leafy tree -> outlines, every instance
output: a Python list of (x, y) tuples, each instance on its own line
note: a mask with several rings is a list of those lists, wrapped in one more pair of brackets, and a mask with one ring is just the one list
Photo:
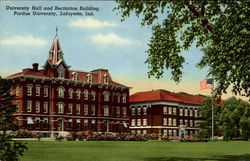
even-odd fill
[[(208, 99), (205, 99), (202, 106), (200, 107), (199, 112), (203, 119), (197, 122), (198, 127), (200, 128), (198, 132), (198, 137), (205, 138), (210, 138), (212, 133), (212, 99), (210, 98), (206, 98)], [(220, 108), (216, 107), (214, 107), (214, 129), (215, 135), (220, 135), (219, 123), (220, 113)]]
[(10, 86), (8, 81), (0, 77), (0, 160), (3, 161), (17, 161), (19, 155), (23, 155), (24, 150), (27, 149), (27, 148), (24, 143), (19, 142), (15, 141), (12, 140), (12, 137), (15, 131), (18, 130), (18, 126), (15, 122), (15, 119), (12, 114), (15, 112), (17, 107), (12, 103), (14, 96), (10, 94)]
[[(155, 1), (151, 0), (118, 0), (118, 6), (114, 9), (120, 11), (123, 20), (133, 12), (138, 16), (142, 15), (141, 25), (145, 25), (152, 26), (152, 35), (147, 52), (149, 56), (145, 63), (148, 63), (150, 71), (148, 72), (149, 76), (154, 76), (158, 79), (162, 77), (165, 69), (170, 69), (172, 74), (172, 79), (177, 82), (181, 81), (183, 64), (185, 60), (181, 53), (183, 50), (188, 50), (193, 43), (198, 47), (202, 48), (203, 56), (197, 66), (200, 68), (209, 67), (209, 71), (208, 75), (216, 79), (217, 85), (215, 93), (219, 97), (222, 93), (226, 93), (226, 90), (231, 84), (233, 87), (232, 91), (236, 94), (250, 96), (250, 45), (250, 1), (230, 0), (221, 1), (203, 0), (198, 1), (184, 0), (159, 0)], [(165, 19), (160, 23), (158, 18), (161, 13)]]
[(249, 103), (239, 99), (237, 99), (234, 97), (233, 97), (229, 99), (225, 101), (225, 102), (222, 106), (222, 110), (220, 120), (224, 137), (226, 140), (231, 139), (234, 137), (238, 137), (242, 136), (247, 139), (248, 138), (250, 138), (250, 112), (250, 107)]

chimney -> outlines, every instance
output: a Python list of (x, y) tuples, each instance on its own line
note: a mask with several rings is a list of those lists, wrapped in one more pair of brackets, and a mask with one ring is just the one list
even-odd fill
[(34, 72), (38, 72), (38, 68), (39, 64), (38, 63), (34, 63), (33, 65), (32, 63), (33, 69)]

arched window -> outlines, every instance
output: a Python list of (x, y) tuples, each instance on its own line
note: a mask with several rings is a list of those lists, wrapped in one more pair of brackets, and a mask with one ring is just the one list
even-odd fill
[(58, 90), (58, 97), (60, 98), (64, 98), (64, 93), (65, 89), (63, 87), (59, 87)]
[(120, 103), (120, 99), (121, 95), (120, 93), (117, 93), (117, 103)]
[(84, 100), (88, 100), (88, 90), (84, 90)]
[(103, 92), (104, 97), (104, 101), (109, 101), (109, 94), (110, 96), (109, 92), (105, 91), (106, 92)]
[(104, 84), (108, 84), (109, 83), (109, 79), (107, 74), (104, 74)]
[(65, 78), (65, 70), (63, 66), (64, 65), (60, 65), (57, 70), (58, 74), (58, 78)]
[(125, 103), (126, 103), (127, 99), (126, 101), (127, 94), (125, 93), (123, 93), (122, 96), (122, 102)]
[(72, 80), (77, 81), (78, 80), (78, 76), (77, 72), (73, 72), (72, 75)]
[(81, 97), (81, 90), (79, 89), (78, 88), (76, 92), (77, 94), (77, 99), (80, 99)]
[(20, 90), (20, 86), (18, 85), (16, 85), (16, 96), (19, 96)]
[(60, 114), (64, 113), (64, 103), (61, 102), (57, 104), (58, 106), (58, 113)]
[(107, 106), (105, 106), (103, 107), (104, 111), (104, 116), (109, 116), (109, 107)]
[(87, 74), (87, 82), (92, 83), (93, 79), (92, 74)]
[(96, 93), (97, 92), (93, 91), (91, 93), (92, 97), (92, 101), (95, 101)]
[(73, 89), (71, 87), (68, 92), (69, 94), (69, 99), (72, 99), (73, 97)]

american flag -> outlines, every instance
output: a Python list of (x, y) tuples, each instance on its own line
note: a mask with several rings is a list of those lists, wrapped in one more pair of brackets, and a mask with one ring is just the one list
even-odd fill
[(200, 90), (207, 89), (212, 89), (213, 87), (213, 79), (206, 79), (200, 82)]

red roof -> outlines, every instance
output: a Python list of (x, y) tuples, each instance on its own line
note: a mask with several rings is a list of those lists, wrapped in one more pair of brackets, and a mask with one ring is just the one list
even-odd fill
[(168, 91), (160, 90), (155, 90), (157, 91), (153, 91), (139, 92), (134, 94), (130, 96), (130, 101), (131, 103), (140, 102), (157, 101), (163, 101), (176, 102), (188, 104), (201, 105), (203, 101), (206, 97), (204, 96), (197, 95), (193, 95), (182, 93), (173, 93)]

